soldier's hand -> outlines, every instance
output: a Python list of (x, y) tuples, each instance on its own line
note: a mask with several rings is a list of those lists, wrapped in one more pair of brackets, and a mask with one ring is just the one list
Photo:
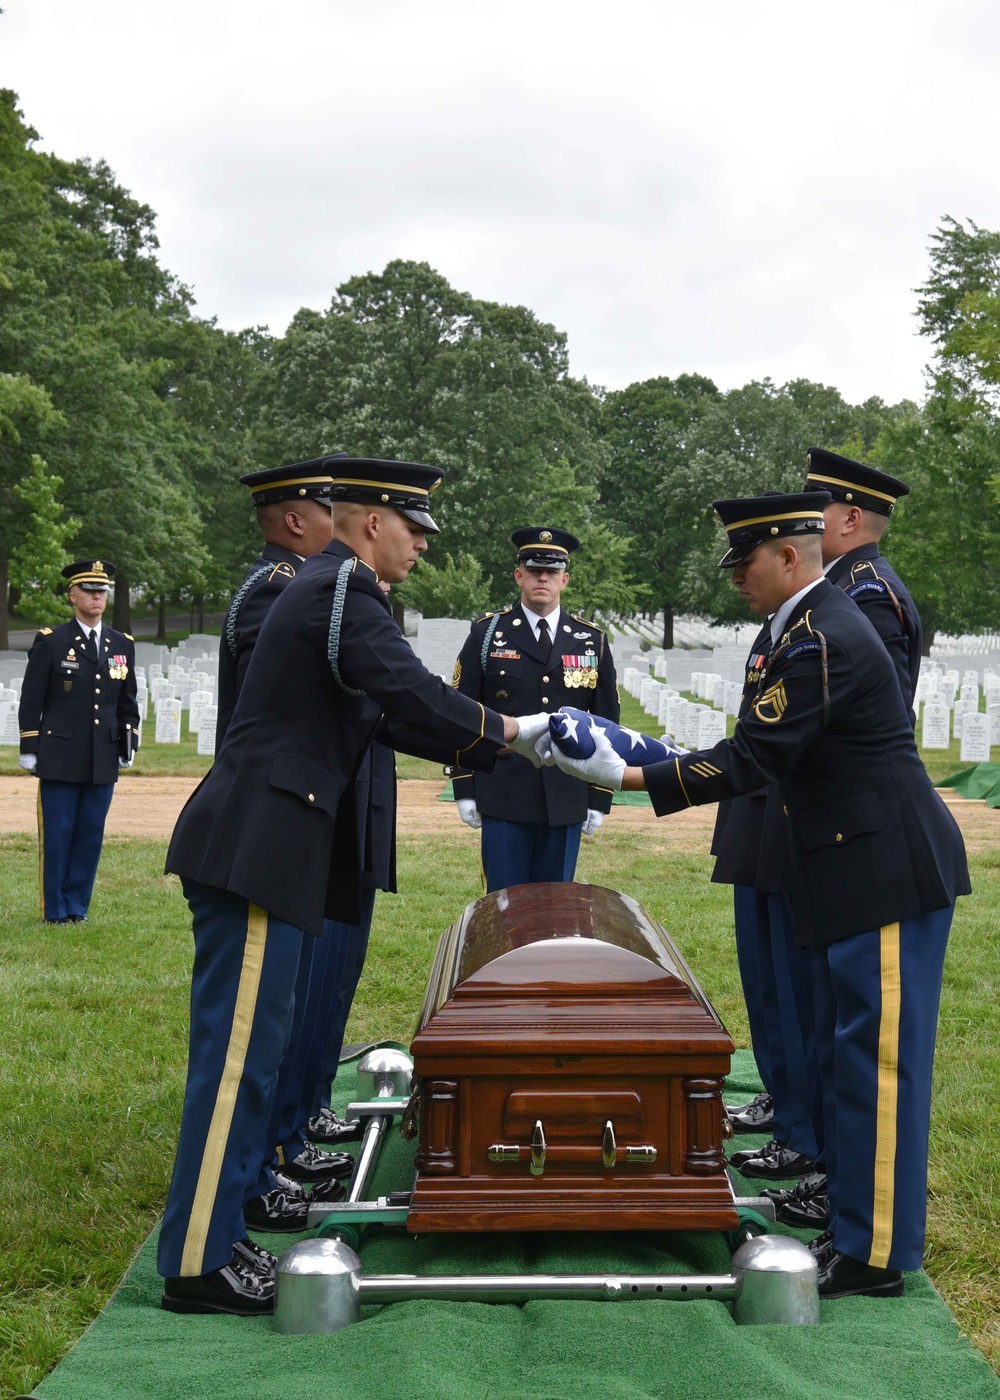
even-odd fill
[(587, 817), (581, 828), (581, 835), (588, 836), (593, 835), (596, 831), (600, 829), (604, 819), (604, 814), (597, 810), (588, 808)]
[(457, 799), (456, 803), (461, 820), (472, 829), (481, 829), (482, 821), (474, 799)]
[(132, 767), (133, 759), (126, 759), (120, 756), (118, 760), (119, 769), (128, 769)]
[(543, 763), (535, 748), (537, 741), (549, 730), (549, 716), (546, 712), (534, 715), (517, 717), (518, 731), (517, 737), (509, 741), (509, 747), (515, 752), (528, 759), (536, 769)]
[(559, 746), (559, 735), (553, 735), (553, 755), (559, 768), (573, 776), (602, 787), (620, 791), (627, 764), (615, 751), (602, 728), (595, 726), (593, 731), (594, 751), (588, 758), (570, 758)]
[(37, 754), (20, 754), (19, 759), (20, 767), (27, 772), (33, 774), (37, 766)]

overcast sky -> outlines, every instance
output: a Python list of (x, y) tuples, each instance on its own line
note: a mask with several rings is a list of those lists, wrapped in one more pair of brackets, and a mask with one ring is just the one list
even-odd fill
[(573, 373), (613, 389), (652, 375), (701, 371), (726, 390), (752, 379), (804, 377), (837, 386), (848, 400), (921, 398), (929, 344), (916, 335), (914, 288), (926, 278), (928, 239), (945, 214), (1000, 229), (998, 64), (1000, 7), (994, 0), (872, 0), (820, 5), (797, 0), (603, 0), (509, 0), (504, 4), (454, 0), (0, 0), (0, 84), (15, 90), (44, 150), (105, 159), (128, 190), (157, 211), (162, 263), (194, 290), (199, 313), (233, 329), (263, 323), (279, 334), (300, 305), (324, 309), (339, 282), (398, 258), (426, 260), (456, 286), (483, 299), (524, 304), (568, 334)]

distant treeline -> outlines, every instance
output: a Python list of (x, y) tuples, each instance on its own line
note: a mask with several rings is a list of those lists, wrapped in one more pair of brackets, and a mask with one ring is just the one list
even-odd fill
[(553, 522), (581, 536), (567, 601), (583, 612), (663, 611), (668, 645), (674, 614), (695, 612), (721, 621), (746, 620), (742, 603), (713, 566), (723, 544), (708, 503), (715, 498), (799, 485), (808, 447), (818, 444), (881, 464), (912, 485), (884, 544), (922, 610), (926, 630), (971, 631), (1000, 623), (997, 409), (1000, 380), (1000, 235), (947, 217), (931, 236), (929, 280), (915, 295), (919, 328), (933, 344), (925, 402), (847, 404), (836, 389), (801, 379), (779, 386), (765, 379), (725, 393), (701, 374), (654, 378), (611, 393), (569, 375), (566, 336), (523, 307), (498, 305), (457, 290), (427, 264), (400, 260), (342, 283), (325, 310), (301, 309), (280, 338), (259, 327), (232, 333), (193, 313), (193, 294), (159, 264), (154, 212), (120, 187), (105, 162), (64, 160), (41, 151), (10, 90), (0, 93), (0, 591), (0, 647), (13, 611), (41, 622), (65, 615), (56, 595), (60, 567), (75, 556), (108, 556), (118, 567), (114, 623), (129, 626), (129, 594), (198, 609), (223, 605), (255, 551), (257, 536), (241, 473), (334, 451), (434, 462), (448, 473), (433, 509), (444, 532), (406, 586), (405, 601), (427, 613), (465, 617), (511, 596), (511, 528), (527, 523)]

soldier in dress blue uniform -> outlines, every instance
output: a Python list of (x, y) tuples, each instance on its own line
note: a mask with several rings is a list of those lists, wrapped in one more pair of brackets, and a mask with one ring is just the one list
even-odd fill
[[(614, 661), (604, 632), (593, 623), (577, 618), (560, 607), (559, 599), (569, 580), (569, 555), (580, 546), (576, 536), (555, 528), (525, 527), (515, 530), (510, 537), (518, 552), (514, 576), (522, 595), (518, 603), (475, 621), (457, 662), (452, 684), (461, 692), (505, 714), (519, 715), (571, 705), (617, 720), (620, 710)], [(611, 808), (612, 793), (593, 785), (587, 793), (553, 767), (539, 771), (519, 756), (503, 756), (489, 776), (453, 769), (453, 786), (460, 818), (474, 828), (482, 827), (481, 845), (484, 885), (487, 892), (517, 884), (547, 881), (571, 881), (574, 877), (581, 834), (594, 834)]]
[(75, 616), (70, 622), (38, 631), (30, 649), (19, 705), (20, 765), (39, 778), (38, 813), (41, 911), (46, 923), (67, 924), (86, 921), (102, 845), (105, 821), (120, 768), (130, 766), (138, 745), (139, 718), (133, 637), (104, 625), (102, 619), (115, 567), (105, 560), (79, 560), (62, 570)]
[[(880, 637), (894, 665), (911, 724), (915, 724), (915, 697), (922, 647), (922, 628), (919, 614), (905, 586), (878, 548), (899, 499), (910, 493), (907, 484), (886, 472), (815, 446), (808, 451), (805, 491), (823, 491), (830, 497), (823, 511), (822, 557), (827, 578), (854, 600)], [(775, 1199), (778, 1218), (789, 1225), (825, 1227), (829, 1218), (821, 1107), (811, 1026), (814, 1018), (808, 978), (795, 964), (792, 930), (793, 918), (786, 894), (772, 894), (768, 901), (772, 924), (785, 931), (792, 976), (785, 984), (790, 995), (773, 997), (767, 1009), (771, 1025), (783, 1027), (785, 1039), (797, 1036), (808, 1051), (775, 1093), (775, 1102), (782, 1101), (781, 1121), (800, 1124), (808, 1112), (813, 1119), (817, 1170), (806, 1174), (791, 1191), (765, 1191)], [(762, 835), (763, 851), (759, 872), (769, 885), (787, 891), (790, 860), (782, 804), (775, 789), (768, 792)], [(774, 1126), (774, 1138), (749, 1171), (755, 1175), (782, 1175), (789, 1151), (780, 1144), (799, 1144)]]
[(555, 755), (561, 767), (585, 780), (649, 791), (658, 816), (757, 790), (772, 782), (779, 788), (790, 853), (790, 899), (797, 941), (809, 954), (827, 1161), (830, 1228), (812, 1242), (818, 1261), (820, 1297), (901, 1295), (902, 1271), (920, 1268), (926, 1220), (926, 1175), (933, 1054), (944, 957), (956, 897), (971, 892), (962, 838), (917, 754), (907, 706), (886, 648), (854, 602), (822, 575), (821, 533), (826, 495), (802, 494), (716, 502), (731, 545), (722, 563), (754, 613), (770, 617), (770, 645), (753, 700), (730, 740), (647, 768), (626, 767), (603, 735), (589, 760)]
[(216, 749), (222, 744), (262, 623), (276, 597), (294, 576), (304, 559), (322, 550), (331, 539), (332, 521), (330, 494), (332, 480), (325, 456), (243, 475), (239, 481), (249, 488), (264, 543), (257, 558), (253, 561), (227, 610), (220, 647)]
[[(320, 1183), (319, 1198), (334, 1200), (345, 1193), (336, 1177), (350, 1173), (353, 1160), (343, 1154), (321, 1154), (307, 1145), (299, 1130), (307, 1117), (317, 1086), (306, 1078), (327, 1038), (332, 1006), (326, 983), (335, 983), (335, 969), (363, 930), (330, 920), (323, 938), (309, 940), (303, 948), (295, 991), (294, 1016), (275, 1091), (275, 1108), (263, 1162), (253, 1164), (247, 1184), (244, 1211), (247, 1227), (265, 1232), (305, 1230), (308, 1223), (309, 1198), (298, 1179)], [(239, 480), (249, 488), (263, 539), (260, 555), (253, 561), (227, 610), (220, 649), (217, 749), (223, 742), (262, 624), (271, 606), (305, 561), (330, 543), (332, 528), (331, 475), (326, 456), (244, 474)], [(368, 787), (367, 759), (358, 780)], [(282, 1113), (286, 1119), (287, 1151), (282, 1133)]]
[(305, 562), (271, 606), (253, 651), (230, 724), (214, 764), (179, 816), (165, 868), (179, 875), (192, 912), (195, 944), (188, 1076), (178, 1150), (159, 1240), (158, 1267), (165, 1280), (162, 1306), (178, 1312), (264, 1313), (273, 1310), (273, 1259), (248, 1243), (242, 1203), (248, 1174), (264, 1155), (282, 1051), (287, 1041), (303, 937), (322, 937), (326, 918), (357, 925), (361, 916), (364, 866), (356, 778), (375, 733), (391, 746), (436, 761), (490, 768), (504, 743), (531, 756), (548, 719), (503, 717), (458, 694), (423, 667), (399, 632), (378, 581), (403, 581), (437, 528), (429, 512), (430, 494), (443, 472), (427, 465), (366, 459), (331, 460), (334, 524), (332, 542)]

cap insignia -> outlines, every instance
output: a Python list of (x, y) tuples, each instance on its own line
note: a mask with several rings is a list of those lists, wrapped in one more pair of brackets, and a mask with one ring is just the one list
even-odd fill
[(549, 544), (552, 540), (552, 535), (550, 531), (545, 530), (540, 533), (539, 540), (541, 544)]
[(97, 573), (104, 573), (105, 569), (104, 564), (99, 559), (93, 563), (93, 571)]

